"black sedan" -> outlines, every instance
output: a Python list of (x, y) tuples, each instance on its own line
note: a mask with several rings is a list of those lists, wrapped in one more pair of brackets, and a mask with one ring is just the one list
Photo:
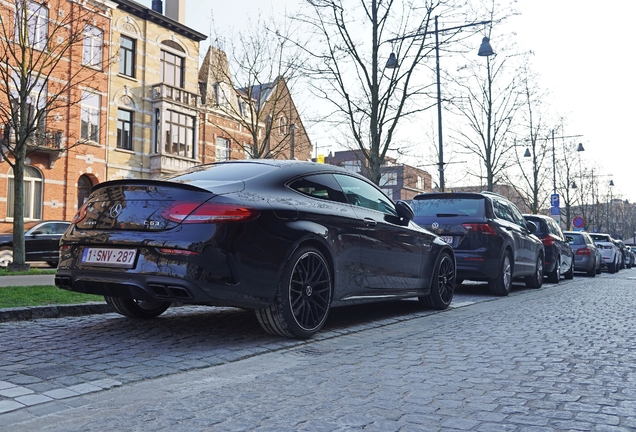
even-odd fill
[(249, 160), (208, 164), (159, 180), (115, 180), (96, 185), (60, 243), (60, 261), (55, 280), (57, 286), (72, 291), (102, 295), (117, 312), (130, 318), (153, 318), (164, 312), (173, 302), (254, 309), (261, 326), (270, 334), (302, 338), (310, 337), (324, 325), (331, 307), (363, 302), (416, 297), (428, 307), (444, 310), (451, 303), (455, 284), (455, 260), (452, 248), (437, 236), (413, 223), (413, 211), (405, 202), (394, 203), (368, 180), (339, 167), (300, 161)]
[[(53, 267), (57, 267), (59, 250), (59, 242), (62, 235), (69, 226), (70, 222), (58, 220), (52, 220), (50, 221), (30, 221), (24, 223), (25, 237), (25, 262), (32, 262), (44, 261)], [(7, 225), (4, 229), (0, 231), (0, 267), (7, 267), (9, 263), (13, 262), (13, 225)]]

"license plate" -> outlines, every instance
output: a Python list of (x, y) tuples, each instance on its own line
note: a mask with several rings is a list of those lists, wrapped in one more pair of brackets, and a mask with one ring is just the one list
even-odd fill
[(453, 243), (453, 236), (440, 236), (441, 239), (445, 242), (452, 245)]
[(88, 264), (111, 267), (132, 268), (136, 257), (137, 249), (98, 248), (85, 248), (82, 256), (81, 263)]

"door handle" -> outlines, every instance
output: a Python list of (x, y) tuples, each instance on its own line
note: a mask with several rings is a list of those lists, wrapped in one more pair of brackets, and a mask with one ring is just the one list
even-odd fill
[(378, 225), (377, 224), (377, 221), (371, 218), (364, 218), (364, 224), (369, 227)]

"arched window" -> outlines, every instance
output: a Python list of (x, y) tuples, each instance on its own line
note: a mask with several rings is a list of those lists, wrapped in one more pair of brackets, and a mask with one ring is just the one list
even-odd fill
[[(24, 218), (27, 219), (37, 220), (42, 218), (42, 199), (43, 177), (41, 173), (37, 168), (30, 166), (24, 166)], [(14, 194), (14, 177), (13, 168), (10, 168), (8, 175), (7, 208), (7, 218), (13, 218), (14, 214), (15, 195)]]
[(279, 134), (282, 135), (286, 135), (288, 132), (288, 123), (286, 117), (282, 116), (279, 119)]
[(79, 209), (84, 203), (88, 197), (91, 189), (93, 185), (91, 181), (87, 175), (81, 175), (78, 180), (78, 196), (77, 209)]

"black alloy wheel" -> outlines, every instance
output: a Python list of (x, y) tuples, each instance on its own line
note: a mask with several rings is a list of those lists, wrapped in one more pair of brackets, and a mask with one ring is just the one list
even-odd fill
[(329, 266), (323, 256), (318, 250), (308, 247), (303, 247), (295, 252), (283, 274), (279, 286), (276, 297), (270, 306), (256, 311), (257, 318), (264, 330), (271, 334), (288, 337), (307, 338), (318, 332), (325, 322), (329, 313), (332, 297), (332, 280)]
[(512, 258), (510, 252), (506, 250), (502, 259), (499, 272), (495, 278), (488, 281), (489, 292), (494, 295), (505, 296), (509, 294), (512, 283), (512, 273), (513, 275)]
[(525, 281), (526, 286), (532, 288), (540, 288), (543, 283), (543, 265), (544, 259), (542, 254), (539, 254), (536, 261), (535, 270), (533, 274), (529, 276), (526, 276)]
[(568, 271), (564, 274), (564, 276), (566, 280), (570, 280), (574, 278), (574, 259), (572, 256), (570, 267)]
[(560, 256), (557, 256), (555, 261), (555, 265), (554, 269), (550, 272), (547, 273), (547, 276), (548, 282), (553, 283), (559, 283), (560, 277), (560, 260), (561, 260)]
[(424, 303), (427, 307), (438, 310), (446, 309), (451, 303), (454, 295), (454, 291), (456, 283), (456, 276), (455, 263), (449, 252), (444, 252), (440, 254), (431, 282), (430, 292), (428, 295), (419, 297), (419, 300)]
[(148, 301), (132, 299), (127, 299), (115, 297), (105, 296), (106, 302), (118, 313), (129, 318), (142, 319), (151, 319), (160, 315), (168, 309), (172, 303), (170, 302), (152, 301)]

